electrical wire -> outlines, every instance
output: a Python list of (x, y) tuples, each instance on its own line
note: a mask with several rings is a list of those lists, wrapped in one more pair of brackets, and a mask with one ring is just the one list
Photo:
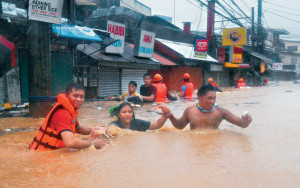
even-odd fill
[(264, 11), (272, 14), (280, 17), (294, 22), (299, 23), (300, 23), (300, 21), (297, 21), (284, 16), (278, 14), (270, 11), (268, 10), (264, 10)]
[(299, 10), (286, 7), (281, 5), (276, 5), (278, 4), (271, 3), (267, 1), (263, 1), (266, 3), (276, 6), (283, 8), (284, 8), (295, 11), (299, 12)]

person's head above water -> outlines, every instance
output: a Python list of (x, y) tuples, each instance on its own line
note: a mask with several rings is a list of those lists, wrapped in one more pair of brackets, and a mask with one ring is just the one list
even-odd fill
[(68, 98), (70, 102), (74, 108), (75, 110), (80, 108), (82, 105), (84, 101), (85, 94), (84, 87), (82, 85), (78, 84), (70, 84), (66, 89), (66, 93)]
[(117, 109), (117, 116), (119, 121), (123, 124), (130, 124), (131, 121), (134, 117), (135, 119), (133, 109), (130, 103), (126, 102), (123, 102), (122, 105), (121, 103)]
[(137, 85), (138, 84), (134, 81), (130, 81), (128, 85), (128, 90), (130, 94), (132, 94), (136, 91)]
[(151, 83), (151, 75), (148, 73), (147, 73), (143, 75), (143, 80), (145, 84), (145, 86), (149, 86)]
[(207, 82), (210, 83), (214, 82), (213, 81), (213, 79), (212, 78), (208, 78)]
[(163, 77), (159, 74), (155, 74), (153, 80), (154, 82), (158, 82), (162, 81)]
[(190, 74), (186, 73), (183, 75), (183, 78), (184, 82), (189, 82), (190, 76), (191, 78)]
[(203, 84), (199, 89), (197, 93), (198, 101), (199, 99), (199, 104), (201, 107), (202, 108), (208, 111), (212, 110), (215, 104), (216, 100), (216, 91), (215, 87), (210, 84)]

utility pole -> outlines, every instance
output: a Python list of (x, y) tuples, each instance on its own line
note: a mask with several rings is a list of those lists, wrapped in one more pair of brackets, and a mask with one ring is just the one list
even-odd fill
[(174, 25), (176, 25), (175, 20), (175, 0), (174, 1)]
[(257, 32), (257, 50), (259, 53), (263, 53), (264, 43), (264, 33), (262, 23), (262, 0), (258, 0), (258, 18), (257, 23), (258, 21)]
[(213, 33), (214, 33), (214, 28), (215, 14), (214, 9), (215, 11), (215, 0), (208, 0), (207, 20), (207, 33), (208, 47), (208, 51), (209, 55), (210, 55), (215, 58), (216, 56), (216, 39)]
[(254, 8), (253, 6), (251, 10), (252, 10), (251, 14), (252, 12), (251, 19), (252, 26), (251, 31), (251, 42), (252, 50), (254, 50), (255, 42), (255, 37), (254, 39), (255, 35), (255, 25), (254, 12)]
[(31, 99), (29, 107), (30, 117), (45, 117), (48, 113), (52, 107), (51, 101), (47, 101), (47, 97), (52, 96), (52, 85), (51, 62), (50, 35), (50, 30), (51, 28), (49, 23), (42, 22), (30, 20), (29, 22), (28, 41), (28, 50), (29, 60), (28, 64), (29, 72), (29, 95)]

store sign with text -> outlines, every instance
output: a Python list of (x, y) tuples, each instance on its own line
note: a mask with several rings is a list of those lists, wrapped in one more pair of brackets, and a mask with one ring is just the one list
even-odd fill
[(63, 1), (61, 0), (29, 0), (28, 15), (28, 19), (33, 20), (44, 22), (52, 23), (56, 24), (60, 24), (61, 22), (61, 17), (63, 5)]
[(135, 42), (134, 51), (134, 56), (142, 57), (151, 58), (153, 57), (154, 47), (155, 37), (155, 33), (143, 30), (139, 30), (137, 39), (138, 39), (136, 44)]
[(111, 53), (120, 54), (124, 53), (125, 34), (125, 25), (120, 23), (109, 21), (107, 21), (107, 32), (110, 33), (110, 37), (118, 41), (116, 42), (111, 45), (106, 47), (105, 50), (106, 53)]
[(273, 63), (272, 66), (272, 70), (282, 70), (283, 68), (283, 63)]
[(243, 51), (242, 46), (233, 46), (232, 49), (233, 49), (232, 56), (232, 61), (230, 62), (235, 63), (242, 63), (242, 53)]
[(231, 28), (223, 29), (222, 41), (222, 45), (225, 46), (246, 45), (246, 29), (245, 27), (241, 27), (239, 28)]
[(202, 40), (196, 40), (194, 48), (194, 57), (205, 58), (206, 60), (207, 56), (208, 44), (208, 40), (204, 40), (200, 39)]

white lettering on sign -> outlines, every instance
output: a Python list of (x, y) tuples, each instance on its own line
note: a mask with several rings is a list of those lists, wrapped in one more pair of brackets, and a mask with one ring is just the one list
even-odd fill
[(117, 41), (111, 45), (105, 48), (105, 52), (108, 53), (113, 53), (120, 54), (124, 53), (125, 34), (125, 25), (120, 23), (109, 21), (107, 21), (107, 32), (111, 33), (110, 34), (110, 37), (119, 41)]

